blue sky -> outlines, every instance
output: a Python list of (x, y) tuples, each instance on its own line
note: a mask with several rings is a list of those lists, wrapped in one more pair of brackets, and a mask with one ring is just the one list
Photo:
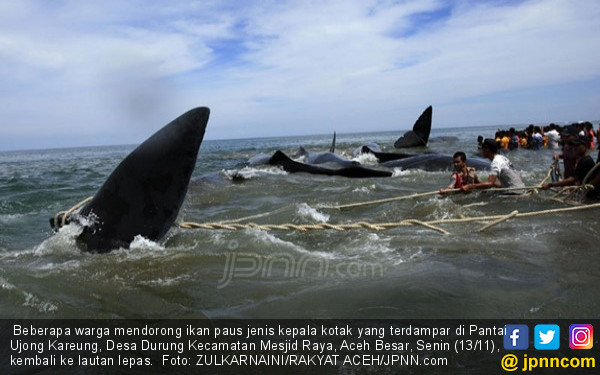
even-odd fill
[(372, 131), (408, 129), (426, 106), (434, 105), (434, 127), (543, 123), (600, 119), (600, 2), (592, 0), (474, 1), (419, 0), (393, 1), (380, 0), (248, 1), (50, 1), (6, 0), (0, 2), (0, 150), (139, 143), (163, 125), (194, 106), (210, 106), (211, 114), (206, 138), (217, 139)]

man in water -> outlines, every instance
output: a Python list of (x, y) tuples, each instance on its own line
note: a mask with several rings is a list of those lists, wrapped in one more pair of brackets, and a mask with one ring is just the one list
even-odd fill
[(548, 131), (544, 132), (548, 136), (549, 142), (549, 148), (554, 149), (559, 149), (560, 134), (556, 129), (556, 125), (552, 123), (548, 127)]
[(440, 194), (445, 194), (447, 190), (452, 189), (459, 189), (463, 186), (467, 184), (472, 184), (479, 183), (475, 168), (467, 166), (466, 162), (467, 158), (465, 153), (458, 151), (453, 156), (453, 162), (455, 170), (451, 177), (451, 182), (447, 189), (440, 189)]
[(575, 165), (577, 158), (574, 148), (570, 143), (574, 141), (578, 138), (578, 131), (576, 125), (570, 125), (563, 130), (561, 134), (561, 140), (563, 144), (562, 152), (554, 156), (555, 160), (563, 159), (564, 165), (564, 176), (565, 178), (573, 176)]
[[(541, 190), (546, 190), (552, 187), (561, 187), (573, 185), (581, 185), (584, 181), (585, 178), (595, 165), (594, 161), (590, 155), (588, 155), (589, 141), (585, 136), (581, 136), (576, 139), (569, 142), (569, 144), (574, 150), (576, 154), (576, 160), (574, 173), (570, 176), (558, 181), (547, 183), (541, 186)], [(594, 184), (596, 188), (586, 194), (590, 198), (596, 198), (600, 197), (600, 180), (598, 177), (598, 173), (597, 171), (589, 178), (588, 183)]]
[(517, 188), (524, 187), (524, 184), (518, 172), (513, 167), (508, 158), (498, 154), (498, 148), (496, 142), (491, 139), (485, 139), (482, 145), (483, 156), (492, 161), (491, 166), (491, 171), (487, 181), (483, 182), (463, 185), (461, 188), (462, 191), (467, 192), (474, 189), (487, 189), (496, 187), (509, 188)]

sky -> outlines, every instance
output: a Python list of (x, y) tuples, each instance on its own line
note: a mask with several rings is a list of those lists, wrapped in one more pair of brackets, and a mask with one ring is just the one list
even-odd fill
[(400, 136), (428, 105), (433, 105), (433, 128), (600, 120), (600, 0), (404, 0), (398, 1), (376, 0), (147, 1), (123, 0), (0, 0), (0, 150), (30, 149), (140, 143), (159, 128), (193, 107), (206, 106), (212, 108), (205, 139), (225, 139), (377, 131), (398, 131)]

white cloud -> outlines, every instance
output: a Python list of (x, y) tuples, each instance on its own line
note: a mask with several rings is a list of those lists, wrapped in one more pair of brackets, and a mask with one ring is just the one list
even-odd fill
[(0, 148), (26, 147), (39, 134), (38, 144), (48, 147), (65, 145), (65, 138), (78, 145), (97, 143), (92, 134), (112, 134), (113, 143), (138, 142), (154, 130), (194, 105), (207, 105), (213, 108), (207, 136), (220, 138), (311, 133), (399, 129), (409, 127), (424, 107), (433, 103), (437, 126), (501, 123), (520, 118), (517, 122), (553, 121), (597, 117), (597, 102), (572, 95), (577, 88), (597, 98), (586, 82), (599, 81), (600, 33), (596, 24), (600, 14), (600, 3), (595, 1), (537, 0), (519, 2), (489, 1), (290, 1), (206, 2), (66, 1), (49, 3), (33, 1), (0, 2), (0, 110), (3, 116), (0, 132)]

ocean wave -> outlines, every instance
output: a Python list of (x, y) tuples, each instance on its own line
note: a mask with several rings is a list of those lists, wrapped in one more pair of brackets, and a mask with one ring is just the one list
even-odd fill
[(376, 190), (376, 188), (377, 188), (375, 184), (371, 184), (371, 185), (359, 187), (360, 188), (355, 188), (355, 189), (351, 191), (354, 193), (362, 193), (367, 194), (371, 192), (372, 191)]
[(33, 254), (39, 256), (44, 256), (50, 254), (73, 254), (81, 252), (76, 244), (76, 238), (80, 235), (83, 230), (82, 226), (72, 223), (71, 223), (60, 228), (58, 232), (48, 238), (38, 245), (34, 247)]
[(352, 160), (359, 162), (362, 165), (378, 165), (379, 161), (375, 155), (370, 153), (363, 153), (353, 158)]
[(238, 180), (248, 180), (259, 177), (267, 175), (287, 175), (288, 173), (281, 169), (273, 166), (268, 166), (270, 167), (263, 168), (245, 167), (241, 169), (225, 170), (222, 171), (225, 176), (231, 181)]
[(11, 224), (21, 221), (27, 215), (21, 214), (0, 214), (0, 224), (4, 225)]
[(134, 237), (134, 240), (130, 243), (129, 250), (140, 250), (145, 251), (143, 250), (156, 251), (164, 251), (165, 247), (158, 243), (148, 239), (140, 235), (138, 235)]
[(394, 168), (392, 171), (392, 177), (399, 177), (412, 175), (416, 174), (414, 170), (404, 170), (400, 168)]
[(306, 203), (301, 203), (298, 207), (298, 214), (304, 217), (307, 217), (317, 222), (324, 223), (329, 221), (330, 217), (329, 215), (320, 212), (316, 209), (311, 207)]
[(0, 278), (0, 289), (6, 290), (8, 292), (17, 296), (17, 298), (22, 299), (22, 306), (32, 308), (37, 311), (41, 313), (54, 313), (58, 311), (58, 306), (52, 302), (48, 300), (44, 300), (27, 291), (23, 290), (15, 285), (9, 282), (1, 276)]
[(281, 239), (269, 232), (255, 229), (247, 229), (246, 232), (247, 233), (254, 237), (256, 243), (261, 244), (265, 250), (275, 250), (280, 253), (286, 250), (327, 259), (338, 259), (337, 253), (318, 250), (315, 251), (307, 249), (293, 242)]

